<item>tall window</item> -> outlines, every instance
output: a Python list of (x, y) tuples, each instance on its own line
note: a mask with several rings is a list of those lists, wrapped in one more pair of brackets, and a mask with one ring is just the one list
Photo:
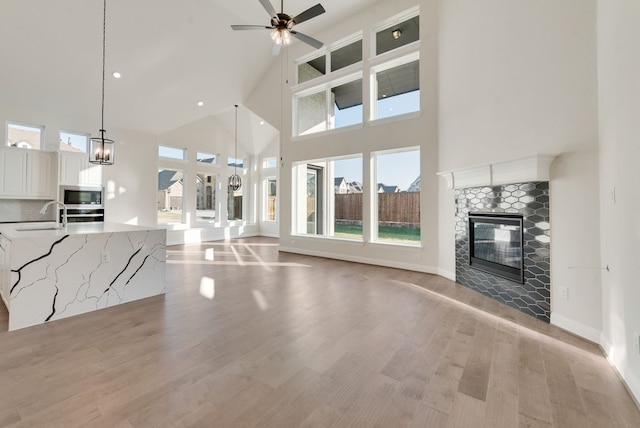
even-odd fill
[(196, 222), (201, 223), (212, 223), (216, 221), (217, 203), (217, 176), (210, 173), (196, 173)]
[(234, 191), (231, 187), (227, 186), (228, 198), (228, 209), (227, 216), (228, 220), (243, 220), (243, 190), (246, 184), (243, 179), (243, 185), (239, 189)]
[(270, 221), (275, 221), (276, 219), (277, 188), (277, 181), (275, 177), (270, 177), (265, 180), (266, 189), (266, 201), (265, 220)]
[(420, 240), (420, 153), (418, 148), (410, 149), (373, 153), (375, 167), (377, 226), (374, 230), (374, 240), (404, 244), (418, 244)]
[(39, 150), (44, 148), (43, 144), (44, 126), (31, 125), (12, 123), (7, 123), (7, 146)]
[(178, 170), (159, 168), (158, 173), (157, 208), (157, 217), (158, 225), (162, 225), (179, 224), (184, 222), (183, 213), (184, 200), (183, 199), (185, 183), (184, 178), (184, 171)]
[(87, 134), (71, 132), (60, 131), (60, 145), (59, 147), (61, 151), (77, 152), (84, 153), (88, 153), (88, 149), (90, 136)]
[(362, 156), (355, 157), (336, 159), (332, 161), (333, 179), (333, 236), (341, 238), (362, 240), (363, 234), (363, 192), (364, 188), (362, 182)]
[(348, 157), (332, 158), (294, 163), (294, 202), (296, 210), (294, 233), (298, 234), (317, 235), (362, 240), (363, 232), (363, 214), (362, 155), (356, 155)]

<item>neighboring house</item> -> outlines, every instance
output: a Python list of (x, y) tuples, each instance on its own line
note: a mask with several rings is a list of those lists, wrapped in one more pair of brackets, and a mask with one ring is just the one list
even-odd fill
[(344, 177), (335, 177), (334, 180), (334, 185), (335, 193), (338, 194), (344, 194), (349, 193), (349, 187)]
[(407, 190), (407, 192), (419, 192), (420, 190), (420, 176), (418, 176), (410, 185)]
[(348, 182), (349, 189), (348, 193), (363, 193), (363, 184), (359, 182), (354, 181), (349, 183)]
[(183, 180), (182, 173), (178, 171), (168, 170), (160, 170), (158, 173), (157, 208), (159, 211), (180, 210), (182, 209), (183, 186)]
[(377, 186), (377, 192), (380, 193), (396, 193), (401, 191), (399, 187), (395, 185), (388, 186), (382, 183), (378, 183)]

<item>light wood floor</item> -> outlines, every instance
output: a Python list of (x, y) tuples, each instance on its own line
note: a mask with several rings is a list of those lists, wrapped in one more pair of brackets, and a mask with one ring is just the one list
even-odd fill
[(597, 347), (437, 276), (276, 252), (278, 242), (266, 237), (170, 248), (168, 254), (168, 294), (7, 334), (7, 310), (0, 311), (0, 426), (209, 427), (332, 427), (484, 427), (639, 427), (640, 412)]

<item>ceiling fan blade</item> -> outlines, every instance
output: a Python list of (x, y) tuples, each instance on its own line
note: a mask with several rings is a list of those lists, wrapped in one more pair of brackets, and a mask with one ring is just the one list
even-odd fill
[(274, 17), (277, 16), (277, 12), (276, 11), (272, 5), (269, 0), (258, 0), (260, 3), (269, 14), (270, 17)]
[(274, 43), (273, 44), (271, 50), (271, 55), (276, 56), (280, 55), (281, 45)]
[(325, 10), (321, 4), (317, 4), (291, 19), (295, 24), (299, 24), (305, 21), (315, 17), (325, 12)]
[(257, 30), (268, 29), (272, 29), (272, 27), (268, 27), (263, 25), (231, 25), (232, 30)]
[(313, 38), (304, 34), (294, 31), (290, 31), (291, 35), (296, 38), (305, 43), (317, 49), (320, 49), (324, 44), (316, 39)]

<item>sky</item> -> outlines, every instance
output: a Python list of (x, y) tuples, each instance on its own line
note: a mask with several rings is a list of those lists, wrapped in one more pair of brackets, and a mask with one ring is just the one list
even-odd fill
[[(419, 151), (415, 150), (410, 152), (390, 153), (380, 153), (376, 156), (377, 174), (377, 182), (387, 185), (397, 185), (401, 190), (405, 191), (409, 186), (420, 174), (420, 166)], [(362, 182), (362, 173), (363, 161), (361, 156), (354, 158), (336, 160), (334, 163), (334, 171), (335, 177), (344, 177), (347, 182), (355, 181)]]

